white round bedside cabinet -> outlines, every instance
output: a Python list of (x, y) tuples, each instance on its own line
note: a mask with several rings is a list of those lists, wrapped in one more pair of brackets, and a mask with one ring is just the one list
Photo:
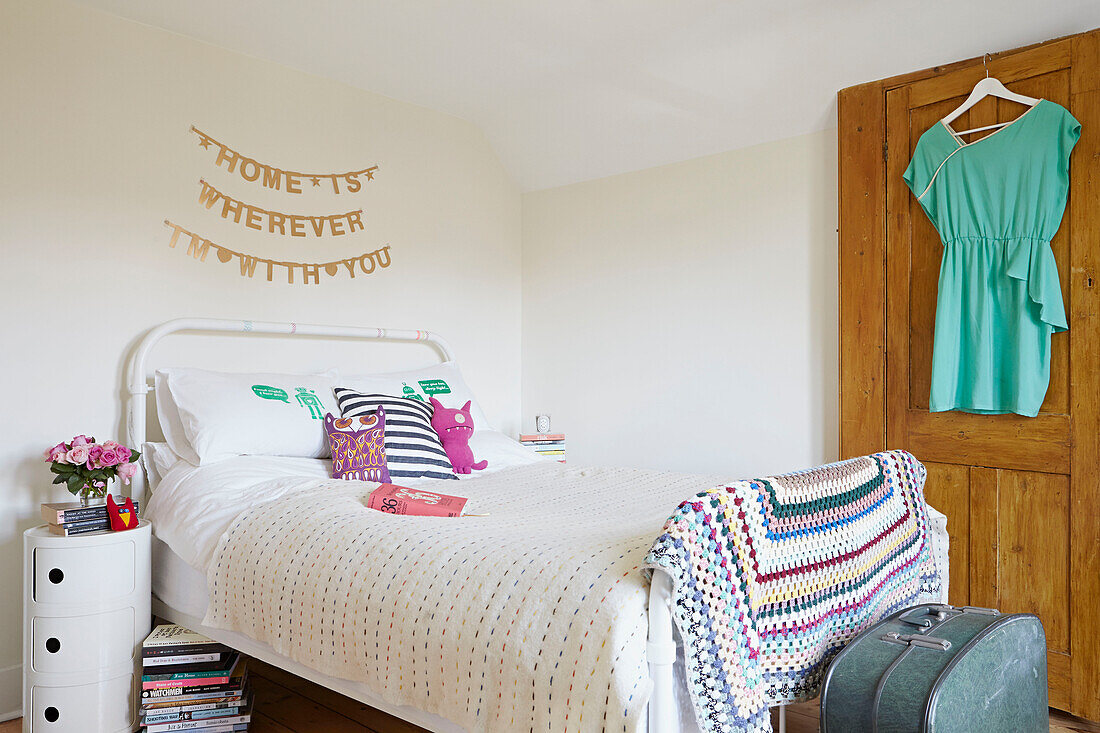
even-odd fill
[(151, 617), (150, 598), (150, 524), (142, 520), (136, 529), (65, 537), (51, 534), (45, 525), (24, 532), (23, 733), (119, 733), (136, 729), (142, 642), (150, 632)]

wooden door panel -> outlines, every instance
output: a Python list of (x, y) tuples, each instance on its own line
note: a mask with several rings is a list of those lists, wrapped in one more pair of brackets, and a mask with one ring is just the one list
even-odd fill
[(1059, 710), (1075, 711), (1077, 715), (1089, 715), (1084, 708), (1077, 706), (1073, 701), (1074, 690), (1073, 683), (1073, 661), (1071, 656), (1048, 650), (1047, 659), (1048, 691), (1048, 705)]
[(987, 67), (980, 63), (969, 65), (963, 68), (910, 81), (905, 86), (909, 89), (912, 106), (916, 108), (948, 98), (967, 96), (978, 81), (988, 73), (995, 76), (1007, 85), (1011, 86), (1020, 81), (1034, 76), (1047, 70), (1065, 69), (1071, 67), (1072, 40), (1062, 39), (1034, 48), (989, 60)]
[(1071, 706), (1072, 692), (1071, 626), (1072, 592), (1069, 573), (1071, 540), (1069, 506), (1070, 486), (1069, 477), (1064, 475), (973, 467), (970, 476), (970, 604), (998, 609), (1006, 613), (1034, 613), (1042, 621), (1046, 635), (1050, 705), (1064, 709)]
[(998, 521), (997, 526), (998, 606), (1004, 611), (1033, 613), (1042, 618), (1049, 650), (1069, 654), (1069, 477), (1063, 475), (1003, 470), (997, 472)]
[[(1013, 415), (976, 415), (958, 412), (930, 413), (923, 411), (909, 411), (905, 418), (906, 432), (891, 439), (891, 447), (904, 447), (922, 459), (970, 465), (989, 465), (1013, 469), (1069, 473), (1071, 460), (1070, 418), (1062, 414), (1029, 418)], [(1026, 445), (1021, 446), (1021, 440), (1026, 440)]]
[(851, 122), (838, 128), (840, 211), (838, 219), (839, 259), (841, 274), (838, 290), (840, 330), (839, 361), (839, 387), (840, 457), (845, 459), (886, 449), (885, 400), (885, 307), (886, 260), (882, 234), (885, 223), (885, 212), (882, 204), (885, 188), (885, 172), (880, 151), (885, 143), (885, 125), (882, 90), (875, 84), (859, 93), (838, 95), (838, 117)]
[(1070, 108), (1082, 126), (1082, 134), (1071, 161), (1071, 194), (1063, 226), (1073, 233), (1074, 246), (1071, 250), (1071, 268), (1061, 275), (1071, 294), (1070, 321), (1073, 336), (1070, 344), (1071, 406), (1073, 417), (1073, 472), (1071, 476), (1071, 646), (1073, 699), (1068, 709), (1082, 716), (1100, 720), (1100, 574), (1100, 384), (1100, 260), (1100, 222), (1095, 203), (1100, 200), (1100, 102), (1100, 31), (1074, 38), (1074, 62), (1071, 74), (1072, 95)]
[(948, 517), (947, 529), (949, 536), (949, 602), (954, 605), (969, 605), (969, 551), (970, 469), (966, 466), (925, 462), (927, 473), (924, 494), (927, 503)]
[[(939, 235), (914, 196), (910, 194), (908, 203), (912, 234), (910, 254), (909, 315), (911, 327), (909, 331), (909, 408), (926, 412), (929, 407), (934, 328), (939, 276), (943, 247)], [(964, 101), (965, 97), (957, 97), (910, 110), (909, 148), (906, 160), (910, 160), (920, 136)], [(956, 129), (966, 129), (973, 126), (969, 110), (955, 122)]]

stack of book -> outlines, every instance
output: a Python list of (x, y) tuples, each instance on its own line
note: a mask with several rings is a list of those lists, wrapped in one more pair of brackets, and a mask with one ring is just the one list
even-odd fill
[[(66, 536), (109, 530), (110, 526), (106, 505), (84, 507), (78, 502), (41, 504), (42, 517), (48, 522), (50, 533)], [(135, 500), (133, 505), (136, 513), (139, 509), (139, 502)]]
[(171, 731), (199, 731), (205, 733), (224, 733), (247, 730), (251, 719), (252, 697), (247, 678), (246, 659), (228, 647), (178, 625), (158, 625), (142, 644), (142, 684), (140, 721), (147, 733), (167, 733)]
[(543, 434), (521, 434), (518, 439), (521, 444), (528, 447), (541, 457), (552, 458), (562, 463), (566, 463), (565, 440), (565, 433), (545, 433)]

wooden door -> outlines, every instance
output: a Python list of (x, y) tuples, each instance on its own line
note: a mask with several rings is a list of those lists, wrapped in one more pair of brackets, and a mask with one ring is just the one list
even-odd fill
[[(1100, 121), (1100, 34), (1094, 32), (995, 57), (988, 70), (1015, 91), (1063, 104), (1083, 123), (1083, 133), (1072, 163), (1070, 201), (1060, 231), (1052, 243), (1070, 323), (1070, 332), (1052, 336), (1051, 383), (1039, 417), (928, 412), (935, 308), (942, 246), (937, 233), (901, 178), (921, 134), (961, 103), (986, 71), (979, 60), (863, 86), (841, 102), (841, 225), (842, 451), (849, 456), (887, 447), (908, 449), (929, 468), (925, 497), (948, 516), (951, 539), (950, 602), (1038, 614), (1047, 633), (1050, 705), (1100, 720), (1100, 561), (1100, 463), (1097, 453), (1100, 400)], [(1025, 107), (988, 98), (952, 124), (958, 130), (1013, 120)], [(883, 143), (875, 162), (866, 147), (878, 135)]]

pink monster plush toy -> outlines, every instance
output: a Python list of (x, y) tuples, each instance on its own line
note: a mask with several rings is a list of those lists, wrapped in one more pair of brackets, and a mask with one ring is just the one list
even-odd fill
[(461, 409), (451, 409), (445, 407), (433, 397), (429, 397), (434, 410), (430, 424), (439, 436), (445, 451), (456, 473), (469, 474), (474, 470), (484, 470), (489, 463), (485, 460), (475, 463), (473, 453), (469, 446), (469, 440), (474, 431), (474, 427), (470, 409), (472, 402), (468, 401)]

